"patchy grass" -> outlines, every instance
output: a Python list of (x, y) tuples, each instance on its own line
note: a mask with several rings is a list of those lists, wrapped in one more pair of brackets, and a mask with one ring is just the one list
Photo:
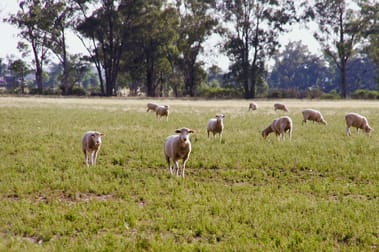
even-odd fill
[[(293, 141), (279, 141), (271, 134), (265, 142), (259, 132), (284, 112), (273, 112), (272, 104), (276, 101), (258, 101), (258, 111), (248, 112), (248, 100), (219, 101), (158, 100), (154, 102), (170, 105), (170, 121), (156, 121), (154, 113), (145, 113), (148, 99), (88, 99), (20, 98), (2, 97), (0, 101), (0, 173), (0, 199), (2, 204), (0, 218), (0, 250), (23, 251), (98, 251), (111, 250), (134, 251), (261, 251), (284, 250), (298, 251), (343, 250), (378, 250), (379, 222), (378, 183), (379, 143), (376, 131), (369, 137), (354, 134), (350, 137), (345, 136), (344, 113), (353, 111), (364, 114), (374, 129), (379, 128), (378, 103), (373, 101), (308, 101), (286, 100), (294, 123)], [(169, 176), (163, 155), (163, 140), (177, 128), (185, 126), (198, 131), (191, 137), (193, 150), (189, 160), (185, 179)], [(103, 144), (96, 167), (85, 167), (80, 147), (81, 135), (88, 130), (104, 131)], [(206, 123), (217, 113), (224, 113), (225, 132), (221, 142), (206, 137)], [(301, 126), (301, 112), (303, 108), (319, 108), (328, 122), (326, 127), (311, 123)]]

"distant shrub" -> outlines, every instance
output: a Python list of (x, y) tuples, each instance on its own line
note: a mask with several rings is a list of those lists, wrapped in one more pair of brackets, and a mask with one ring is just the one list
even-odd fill
[(288, 89), (272, 89), (268, 90), (267, 98), (303, 98), (307, 97), (307, 92), (295, 88), (292, 88)]
[(282, 91), (279, 89), (269, 89), (268, 91), (267, 98), (282, 98)]
[(60, 89), (50, 88), (45, 88), (47, 89), (43, 89), (42, 94), (45, 95), (61, 95), (61, 91)]
[(324, 93), (319, 97), (322, 99), (340, 99), (340, 96), (334, 88), (333, 90), (332, 90), (328, 93)]
[(321, 90), (318, 88), (309, 88), (306, 93), (306, 97), (311, 99), (315, 99), (320, 98), (323, 94), (322, 90)]
[(241, 90), (240, 89), (232, 88), (209, 87), (208, 87), (204, 87), (200, 89), (198, 93), (198, 96), (208, 98), (239, 98), (243, 96), (243, 94)]
[(379, 99), (379, 93), (378, 91), (370, 90), (358, 89), (351, 93), (351, 98), (356, 99)]
[(71, 94), (77, 96), (83, 96), (87, 95), (87, 94), (86, 90), (80, 87), (74, 86), (71, 91)]

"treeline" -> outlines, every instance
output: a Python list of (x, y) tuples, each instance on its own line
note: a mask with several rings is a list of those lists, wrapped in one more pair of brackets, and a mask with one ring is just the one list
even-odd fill
[[(379, 3), (373, 1), (316, 0), (311, 4), (306, 1), (280, 0), (276, 1), (258, 0), (239, 1), (235, 0), (168, 0), (164, 1), (148, 0), (24, 0), (19, 2), (19, 10), (4, 20), (18, 27), (20, 40), (17, 46), (25, 55), (32, 54), (34, 66), (30, 67), (21, 59), (11, 59), (7, 65), (1, 64), (0, 75), (6, 71), (12, 74), (15, 85), (23, 92), (27, 82), (25, 78), (29, 72), (33, 72), (35, 85), (31, 90), (35, 93), (59, 92), (64, 95), (78, 94), (117, 95), (123, 90), (128, 89), (128, 95), (169, 96), (242, 97), (246, 98), (280, 96), (314, 96), (321, 93), (335, 94), (344, 98), (358, 90), (377, 90), (379, 61)], [(279, 53), (279, 36), (289, 31), (293, 25), (299, 23), (315, 22), (320, 29), (313, 35), (320, 43), (323, 53), (322, 57), (312, 55), (304, 45), (296, 42), (290, 43)], [(218, 65), (204, 70), (204, 63), (198, 58), (204, 50), (204, 43), (212, 34), (219, 34), (223, 41), (219, 47), (229, 58), (231, 63), (228, 73), (222, 73)], [(69, 55), (66, 37), (68, 31), (74, 31), (87, 50), (87, 55)], [(59, 64), (49, 64), (52, 55), (59, 59)], [(268, 69), (268, 61), (274, 57), (274, 67)]]

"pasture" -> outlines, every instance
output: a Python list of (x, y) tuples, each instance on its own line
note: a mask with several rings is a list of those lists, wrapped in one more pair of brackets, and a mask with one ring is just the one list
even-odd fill
[[(26, 98), (0, 97), (0, 104), (0, 251), (284, 251), (378, 251), (379, 245), (379, 103), (375, 101), (334, 101), (284, 100), (289, 109), (288, 113), (273, 110), (273, 100), (258, 100), (258, 111), (248, 112), (249, 101), (243, 100), (224, 101), (75, 98)], [(192, 128), (197, 132), (191, 136), (192, 148), (184, 179), (169, 175), (163, 155), (163, 141), (179, 127)], [(96, 167), (85, 167), (80, 142), (83, 133), (88, 130), (98, 130), (105, 134)], [(286, 114), (292, 118), (294, 125), (292, 141), (278, 141), (272, 133), (265, 141), (260, 133), (275, 118)], [(345, 136), (344, 113), (353, 111), (365, 115), (375, 131), (368, 137), (352, 129), (352, 137)], [(225, 128), (222, 141), (206, 138), (206, 122), (217, 113), (223, 113)], [(309, 122), (303, 126), (301, 112), (303, 108), (314, 108), (321, 111), (329, 125), (325, 126)], [(155, 114), (145, 111), (148, 101), (171, 105), (169, 120), (156, 120)]]

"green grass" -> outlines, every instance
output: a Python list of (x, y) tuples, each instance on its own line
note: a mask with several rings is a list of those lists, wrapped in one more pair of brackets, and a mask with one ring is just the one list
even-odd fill
[[(273, 112), (272, 101), (258, 101), (259, 109), (248, 113), (248, 100), (223, 101), (155, 100), (170, 105), (170, 121), (157, 121), (154, 114), (145, 112), (146, 99), (79, 99), (11, 98), (1, 97), (0, 102), (0, 199), (1, 203), (0, 226), (0, 251), (279, 251), (375, 251), (379, 249), (379, 171), (379, 147), (378, 134), (375, 130), (371, 137), (356, 134), (354, 129), (350, 138), (345, 135), (344, 114), (353, 111), (364, 114), (373, 128), (379, 130), (379, 103), (362, 101), (339, 101), (333, 102), (288, 100), (289, 114), (294, 121), (293, 141), (279, 141), (271, 134), (265, 141), (259, 133), (275, 118), (285, 113)], [(191, 137), (193, 151), (188, 162), (185, 179), (169, 175), (163, 155), (163, 140), (179, 127), (190, 127), (198, 132)], [(98, 130), (105, 133), (96, 167), (85, 167), (79, 141), (86, 130)], [(222, 141), (206, 138), (206, 123), (217, 113), (225, 113), (225, 131)], [(301, 126), (301, 109), (310, 107), (320, 109), (328, 123), (326, 127), (311, 123)]]

